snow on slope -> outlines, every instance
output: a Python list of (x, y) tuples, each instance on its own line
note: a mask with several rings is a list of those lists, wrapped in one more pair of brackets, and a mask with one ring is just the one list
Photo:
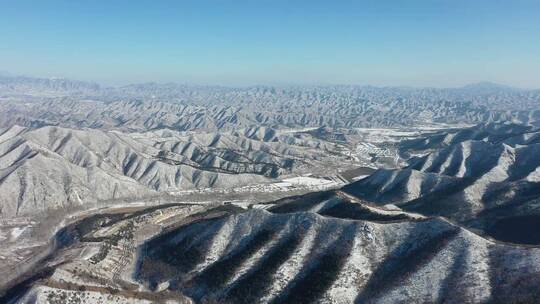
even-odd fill
[(1, 216), (37, 214), (44, 210), (63, 208), (74, 205), (92, 204), (99, 201), (139, 197), (195, 188), (229, 188), (266, 182), (282, 174), (292, 172), (299, 166), (317, 165), (326, 158), (327, 149), (332, 152), (333, 147), (319, 140), (317, 145), (310, 145), (300, 140), (294, 141), (290, 144), (279, 141), (268, 142), (250, 139), (240, 135), (213, 133), (184, 134), (174, 131), (162, 130), (140, 133), (127, 133), (89, 129), (78, 130), (47, 126), (35, 129), (28, 129), (16, 126), (0, 131), (0, 186)]
[[(302, 211), (278, 212), (254, 209), (244, 212), (220, 207), (199, 213), (182, 212), (186, 207), (168, 207), (133, 215), (112, 217), (99, 227), (88, 230), (79, 230), (100, 218), (91, 219), (74, 231), (83, 231), (76, 246), (58, 253), (58, 259), (67, 259), (65, 263), (59, 264), (47, 280), (36, 281), (22, 299), (29, 299), (32, 294), (45, 299), (44, 287), (48, 287), (60, 294), (65, 290), (78, 290), (79, 286), (87, 286), (96, 296), (113, 292), (118, 296), (129, 296), (134, 300), (153, 299), (163, 301), (171, 297), (199, 302), (238, 303), (327, 303), (422, 302), (479, 303), (484, 302), (533, 301), (539, 291), (540, 248), (513, 246), (488, 240), (441, 218), (410, 218), (379, 220), (354, 220)], [(179, 225), (172, 223), (161, 232), (145, 233), (162, 214), (175, 214)], [(94, 256), (82, 259), (80, 254), (75, 254), (87, 246), (95, 246), (97, 241), (107, 251), (95, 250)], [(136, 237), (113, 240), (127, 229)], [(80, 292), (73, 297), (84, 299), (88, 298), (88, 293)], [(284, 203), (293, 208), (295, 204)]]

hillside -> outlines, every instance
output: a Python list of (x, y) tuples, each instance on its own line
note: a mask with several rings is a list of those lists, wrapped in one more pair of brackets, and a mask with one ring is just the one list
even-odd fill
[(270, 129), (258, 128), (259, 132), (275, 135), (258, 137), (253, 129), (232, 133), (182, 133), (163, 129), (140, 133), (128, 133), (90, 129), (79, 130), (48, 126), (34, 129), (15, 126), (0, 131), (0, 192), (4, 194), (0, 198), (1, 213), (3, 217), (27, 215), (36, 215), (45, 210), (63, 209), (69, 206), (84, 205), (94, 206), (103, 201), (119, 199), (136, 200), (146, 196), (154, 196), (182, 190), (213, 188), (229, 189), (240, 186), (265, 183), (283, 174), (289, 174), (306, 167), (321, 166), (330, 156), (339, 158), (340, 153), (333, 144), (312, 137), (307, 134), (280, 134)]

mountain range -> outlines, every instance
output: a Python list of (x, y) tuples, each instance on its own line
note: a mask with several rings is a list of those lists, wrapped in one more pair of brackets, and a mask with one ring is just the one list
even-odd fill
[(276, 128), (320, 127), (325, 126), (335, 128), (376, 127), (398, 127), (437, 124), (469, 124), (510, 121), (527, 124), (537, 124), (540, 113), (537, 109), (540, 98), (540, 91), (513, 89), (495, 85), (480, 84), (452, 89), (351, 86), (275, 87), (260, 86), (241, 88), (178, 85), (174, 84), (144, 84), (110, 88), (103, 88), (94, 84), (60, 79), (47, 79), (0, 77), (0, 126), (8, 127), (16, 124), (31, 127), (49, 125), (76, 128), (83, 127), (129, 131), (143, 131), (165, 128), (181, 131), (195, 130), (200, 131), (230, 130), (260, 126)]
[(112, 87), (64, 79), (46, 79), (0, 75), (0, 273), (0, 303), (536, 303), (540, 297), (540, 182), (540, 91), (519, 89), (485, 83), (450, 89), (354, 86), (260, 86), (239, 88), (151, 83)]
[(34, 129), (16, 126), (0, 130), (0, 196), (1, 216), (6, 217), (41, 214), (45, 211), (65, 208), (74, 205), (94, 205), (102, 201), (125, 199), (134, 200), (182, 190), (216, 188), (228, 189), (240, 186), (270, 182), (273, 178), (316, 166), (321, 166), (330, 157), (343, 160), (347, 157), (342, 154), (336, 145), (306, 133), (284, 133), (264, 127), (251, 128), (225, 133), (184, 133), (163, 129), (139, 133), (125, 133), (118, 131), (104, 131), (96, 129), (73, 129), (51, 126), (46, 126)]
[(58, 231), (49, 255), (38, 263), (40, 270), (11, 287), (4, 300), (17, 299), (22, 303), (67, 299), (125, 302), (174, 301), (178, 303), (389, 303), (399, 302), (492, 303), (533, 303), (539, 296), (540, 240), (534, 232), (540, 227), (538, 174), (540, 166), (538, 147), (539, 130), (534, 127), (508, 124), (480, 124), (474, 127), (433, 132), (421, 138), (400, 142), (400, 153), (410, 155), (409, 165), (399, 169), (380, 169), (369, 176), (338, 189), (299, 195), (245, 208), (229, 204), (173, 204), (102, 212), (80, 218)]

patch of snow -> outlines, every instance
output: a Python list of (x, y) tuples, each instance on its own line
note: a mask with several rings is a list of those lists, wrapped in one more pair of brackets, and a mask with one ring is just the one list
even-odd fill
[(17, 227), (13, 228), (10, 232), (10, 239), (11, 241), (15, 240), (21, 236), (23, 232), (29, 228), (31, 226), (25, 226), (23, 227)]
[(319, 186), (332, 184), (337, 183), (333, 181), (325, 179), (303, 176), (299, 176), (301, 177), (296, 177), (284, 179), (283, 182), (289, 183), (295, 185), (315, 186)]

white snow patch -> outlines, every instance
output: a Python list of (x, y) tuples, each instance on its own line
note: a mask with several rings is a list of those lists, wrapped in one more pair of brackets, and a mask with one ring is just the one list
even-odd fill
[(25, 226), (23, 227), (17, 227), (13, 228), (10, 232), (10, 239), (11, 241), (15, 240), (21, 236), (23, 232), (29, 228), (31, 226)]
[(293, 185), (314, 186), (321, 186), (334, 184), (338, 184), (334, 181), (321, 178), (317, 178), (304, 176), (299, 176), (301, 177), (296, 177), (284, 179), (283, 182), (289, 183)]

